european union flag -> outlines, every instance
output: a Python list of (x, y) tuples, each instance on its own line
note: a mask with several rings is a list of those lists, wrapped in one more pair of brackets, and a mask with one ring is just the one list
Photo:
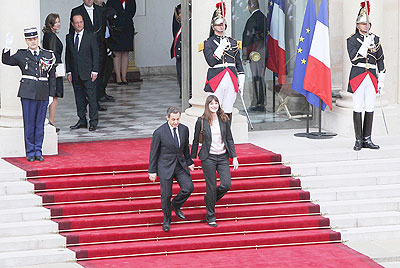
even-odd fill
[[(314, 0), (308, 0), (302, 28), (299, 40), (294, 71), (292, 85), (292, 89), (301, 94), (304, 95), (309, 103), (318, 108), (320, 108), (320, 98), (316, 95), (304, 89), (304, 79), (305, 75), (311, 46), (314, 34), (316, 24), (317, 20), (315, 7)], [(327, 104), (322, 103), (322, 110), (324, 110)]]

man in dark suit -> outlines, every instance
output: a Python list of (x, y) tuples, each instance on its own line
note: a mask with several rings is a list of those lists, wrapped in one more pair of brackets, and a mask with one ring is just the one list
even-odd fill
[[(104, 10), (102, 6), (94, 4), (94, 0), (83, 0), (83, 4), (79, 6), (72, 9), (70, 18), (72, 22), (72, 16), (79, 14), (83, 16), (84, 26), (85, 31), (95, 33), (97, 40), (99, 48), (99, 66), (101, 66), (105, 60), (105, 50), (106, 52), (105, 43), (105, 23)], [(103, 73), (100, 68), (98, 75), (98, 79), (96, 81), (96, 90), (97, 92), (101, 91), (101, 82), (103, 77)], [(98, 102), (98, 111), (104, 111), (108, 110), (104, 107), (101, 107)], [(69, 31), (70, 35), (74, 33), (74, 29), (71, 24)]]
[(176, 65), (177, 77), (180, 90), (180, 98), (182, 98), (182, 68), (181, 49), (182, 45), (181, 38), (181, 4), (180, 4), (175, 7), (174, 11), (173, 22), (172, 27), (173, 41), (170, 51), (171, 57), (176, 59)]
[[(160, 180), (161, 196), (161, 205), (164, 216), (162, 229), (166, 232), (170, 230), (171, 214), (171, 205), (177, 216), (181, 219), (186, 219), (180, 208), (193, 192), (194, 188), (189, 169), (192, 171), (194, 170), (194, 163), (190, 156), (189, 147), (189, 131), (187, 127), (180, 123), (181, 112), (179, 108), (173, 107), (169, 107), (167, 111), (167, 122), (162, 125), (154, 131), (151, 146), (148, 172), (150, 180), (154, 182), (158, 174)], [(180, 192), (177, 194), (171, 203), (173, 178), (177, 181), (181, 188)]]
[(70, 127), (71, 129), (86, 128), (87, 126), (86, 111), (86, 104), (89, 103), (89, 114), (90, 124), (89, 131), (93, 131), (97, 129), (98, 119), (98, 110), (96, 96), (95, 79), (96, 81), (99, 69), (99, 56), (98, 58), (99, 50), (98, 45), (94, 33), (85, 31), (84, 28), (83, 16), (78, 14), (73, 16), (72, 24), (75, 30), (73, 34), (68, 34), (66, 38), (66, 70), (68, 74), (68, 81), (73, 84), (77, 109), (77, 113), (79, 120), (76, 124)]
[(253, 111), (265, 111), (265, 87), (264, 76), (266, 65), (266, 61), (268, 57), (268, 53), (266, 45), (266, 41), (268, 25), (268, 21), (265, 15), (260, 11), (258, 0), (248, 0), (248, 9), (251, 14), (250, 18), (247, 20), (243, 34), (242, 41), (243, 39), (243, 59), (244, 63), (250, 62), (250, 68), (252, 73), (253, 91), (252, 105), (249, 109)]
[(6, 45), (2, 55), (2, 62), (7, 65), (20, 67), (22, 75), (18, 95), (21, 99), (24, 125), (24, 134), (26, 154), (27, 161), (31, 162), (36, 160), (43, 161), (42, 150), (42, 145), (44, 137), (44, 125), (50, 97), (54, 97), (56, 89), (55, 67), (55, 57), (52, 51), (46, 50), (39, 47), (38, 33), (36, 27), (24, 29), (25, 40), (28, 47), (27, 49), (20, 49), (12, 56), (10, 50), (13, 42), (13, 38), (11, 34), (7, 34), (6, 41)]

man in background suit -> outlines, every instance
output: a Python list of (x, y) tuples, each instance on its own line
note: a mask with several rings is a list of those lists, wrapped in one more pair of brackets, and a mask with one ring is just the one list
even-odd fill
[(243, 34), (242, 41), (243, 39), (243, 59), (244, 63), (250, 62), (250, 67), (252, 75), (253, 89), (252, 105), (248, 110), (257, 111), (265, 112), (265, 87), (264, 76), (266, 65), (266, 61), (268, 57), (268, 52), (266, 44), (267, 31), (268, 27), (268, 21), (265, 15), (260, 11), (258, 0), (248, 0), (248, 9), (251, 14), (250, 18), (247, 20)]
[[(181, 219), (186, 219), (180, 208), (193, 192), (194, 188), (189, 169), (192, 171), (194, 170), (194, 163), (190, 156), (189, 147), (189, 130), (185, 125), (180, 124), (181, 110), (175, 107), (169, 107), (167, 111), (167, 122), (162, 125), (154, 131), (151, 146), (148, 172), (150, 180), (154, 182), (158, 174), (160, 180), (161, 198), (161, 205), (164, 216), (162, 229), (166, 232), (170, 230), (171, 214), (171, 205), (177, 216)], [(181, 188), (180, 192), (177, 194), (171, 202), (172, 193), (173, 177), (177, 181)]]
[[(83, 16), (84, 26), (85, 31), (95, 33), (97, 40), (99, 48), (99, 61), (100, 67), (105, 60), (105, 24), (104, 9), (102, 6), (94, 4), (94, 0), (83, 0), (83, 4), (79, 6), (72, 9), (70, 18), (72, 22), (72, 16), (79, 14)], [(99, 69), (98, 78), (96, 81), (96, 91), (101, 91), (101, 83), (103, 76), (103, 72)], [(104, 111), (108, 110), (105, 107), (101, 107), (98, 102), (98, 111)], [(71, 24), (69, 31), (70, 34), (73, 34), (74, 29)]]
[(77, 14), (72, 17), (72, 24), (75, 32), (66, 36), (66, 70), (68, 74), (68, 80), (73, 85), (79, 121), (74, 125), (70, 127), (72, 129), (87, 128), (86, 109), (87, 102), (89, 105), (89, 114), (90, 124), (89, 131), (94, 131), (97, 129), (98, 119), (98, 110), (96, 96), (95, 79), (96, 81), (99, 69), (99, 56), (98, 58), (99, 50), (95, 35), (91, 32), (84, 31), (84, 24), (82, 15)]

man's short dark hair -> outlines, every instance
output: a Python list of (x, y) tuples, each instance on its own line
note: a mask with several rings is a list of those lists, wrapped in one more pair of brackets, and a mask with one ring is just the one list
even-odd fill
[(83, 21), (83, 15), (82, 15), (78, 13), (78, 14), (73, 15), (71, 18), (71, 23), (73, 23), (73, 21), (74, 17), (79, 16), (82, 18)]
[(169, 106), (171, 107), (168, 107), (167, 112), (167, 117), (170, 117), (171, 114), (177, 114), (177, 113), (181, 114), (181, 109), (177, 107), (173, 106)]

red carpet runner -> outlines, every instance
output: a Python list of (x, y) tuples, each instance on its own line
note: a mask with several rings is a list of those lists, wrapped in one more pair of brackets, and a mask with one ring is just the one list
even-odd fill
[[(150, 139), (127, 140), (60, 144), (58, 156), (47, 156), (44, 162), (28, 162), (23, 158), (10, 158), (6, 160), (26, 170), (30, 182), (34, 183), (36, 193), (42, 196), (44, 205), (51, 210), (52, 219), (59, 224), (60, 233), (66, 237), (68, 247), (75, 252), (78, 260), (84, 267), (177, 267), (249, 267), (255, 265), (262, 267), (381, 267), (367, 257), (352, 250), (340, 243), (340, 233), (330, 230), (329, 219), (321, 216), (319, 206), (310, 202), (310, 194), (301, 189), (300, 180), (292, 177), (290, 168), (281, 164), (281, 156), (250, 144), (237, 145), (240, 168), (232, 173), (232, 188), (217, 205), (216, 212), (218, 228), (211, 228), (205, 222), (205, 205), (203, 200), (205, 185), (201, 169), (195, 170), (192, 174), (195, 190), (183, 207), (187, 220), (181, 222), (174, 214), (170, 232), (166, 233), (161, 230), (162, 216), (159, 193), (159, 182), (153, 183), (148, 180), (147, 169)], [(174, 184), (174, 195), (178, 190), (178, 185)]]

